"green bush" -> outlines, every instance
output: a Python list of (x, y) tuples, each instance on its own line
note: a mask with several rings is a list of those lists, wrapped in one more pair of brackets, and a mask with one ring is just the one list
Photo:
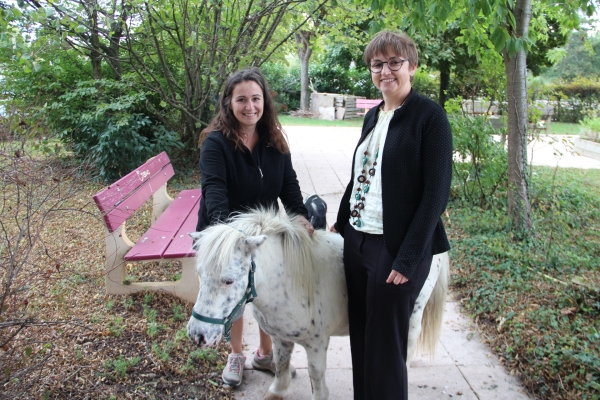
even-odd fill
[(455, 114), (450, 114), (449, 119), (452, 129), (455, 158), (453, 167), (452, 196), (469, 203), (485, 206), (493, 199), (497, 190), (506, 188), (507, 174), (507, 158), (504, 146), (501, 142), (495, 139), (493, 135), (502, 133), (492, 127), (485, 117), (462, 116)]
[(600, 79), (596, 78), (579, 77), (569, 82), (559, 82), (546, 89), (556, 102), (553, 118), (555, 121), (576, 123), (580, 121), (591, 112), (596, 112), (600, 103)]
[(412, 87), (421, 94), (431, 98), (437, 101), (438, 99), (439, 85), (439, 81), (432, 77), (428, 71), (417, 69), (412, 83)]
[(274, 99), (276, 107), (278, 111), (285, 111), (298, 109), (300, 105), (300, 73), (299, 66), (289, 66), (282, 61), (266, 63), (261, 66), (261, 70), (267, 80), (269, 87), (274, 92)]
[(581, 123), (581, 138), (594, 141), (600, 143), (600, 117), (586, 117)]
[(160, 124), (153, 115), (148, 114), (146, 105), (151, 101), (144, 92), (136, 92), (127, 82), (102, 80), (80, 82), (75, 89), (59, 96), (57, 100), (44, 109), (48, 121), (60, 140), (71, 147), (72, 151), (80, 158), (86, 158), (98, 167), (100, 176), (107, 180), (113, 180), (134, 169), (151, 157), (162, 151), (183, 147), (176, 132), (170, 131)]
[(309, 68), (309, 75), (315, 89), (319, 92), (346, 94), (365, 97), (374, 99), (379, 97), (379, 92), (372, 83), (370, 73), (364, 63), (358, 62), (353, 65), (344, 60), (339, 60), (332, 56), (326, 55), (316, 58)]

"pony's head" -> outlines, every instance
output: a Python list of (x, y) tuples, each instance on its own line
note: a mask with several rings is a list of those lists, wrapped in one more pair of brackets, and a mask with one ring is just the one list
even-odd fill
[[(195, 242), (194, 247), (197, 252), (197, 268), (200, 281), (200, 288), (194, 308), (195, 313), (204, 317), (215, 319), (234, 318), (231, 314), (237, 304), (244, 295), (248, 284), (248, 276), (251, 263), (251, 255), (267, 239), (266, 235), (246, 236), (241, 232), (227, 225), (222, 224), (210, 227), (201, 232), (189, 233)], [(221, 339), (223, 325), (201, 321), (192, 316), (187, 325), (188, 335), (192, 341), (201, 346), (212, 346)]]

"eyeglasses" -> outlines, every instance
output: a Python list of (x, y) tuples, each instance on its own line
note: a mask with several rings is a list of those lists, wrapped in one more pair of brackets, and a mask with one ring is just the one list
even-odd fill
[(395, 58), (391, 58), (386, 62), (378, 61), (371, 61), (368, 67), (372, 73), (379, 74), (383, 69), (383, 64), (388, 64), (389, 71), (397, 71), (401, 69), (403, 65), (403, 63), (409, 61), (405, 59)]

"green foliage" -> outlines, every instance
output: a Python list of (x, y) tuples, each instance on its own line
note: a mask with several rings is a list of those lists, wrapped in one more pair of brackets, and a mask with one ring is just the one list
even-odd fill
[(175, 304), (173, 307), (173, 317), (175, 321), (181, 321), (185, 320), (185, 316), (182, 311), (182, 306), (179, 304)]
[(596, 78), (600, 78), (600, 33), (595, 36), (586, 36), (585, 33), (578, 32), (574, 32), (569, 38), (564, 50), (564, 56), (553, 66), (544, 71), (543, 76), (555, 80), (570, 81), (575, 80), (579, 77)]
[[(600, 117), (585, 117), (581, 123), (582, 128), (583, 128), (588, 131), (596, 133), (595, 138), (596, 139), (597, 139), (599, 134), (600, 134)], [(584, 136), (583, 134), (582, 137)]]
[(218, 355), (216, 349), (207, 348), (203, 349), (199, 348), (191, 352), (188, 357), (186, 363), (182, 368), (183, 372), (184, 371), (194, 370), (197, 363), (215, 361)]
[(556, 99), (555, 113), (553, 117), (558, 121), (575, 123), (580, 121), (587, 115), (592, 112), (596, 112), (600, 104), (600, 78), (578, 77), (568, 82), (559, 81), (547, 89), (551, 98)]
[(600, 78), (588, 77), (577, 77), (570, 81), (559, 80), (551, 81), (543, 78), (537, 77), (528, 81), (528, 90), (531, 101), (538, 101), (552, 105), (555, 110), (551, 120), (568, 123), (578, 123), (588, 115), (596, 113), (600, 104)]
[(133, 299), (130, 297), (125, 297), (123, 300), (123, 308), (126, 310), (130, 310), (133, 305)]
[(417, 69), (414, 75), (414, 79), (412, 83), (412, 87), (419, 93), (431, 98), (437, 101), (438, 93), (438, 87), (439, 83), (435, 76), (434, 76), (428, 71), (421, 69)]
[(298, 109), (300, 105), (300, 72), (299, 65), (289, 66), (282, 61), (266, 63), (261, 66), (261, 70), (271, 89), (273, 91), (275, 104), (278, 112)]
[(461, 97), (465, 99), (479, 99), (483, 97), (492, 101), (498, 104), (503, 104), (506, 100), (506, 77), (502, 57), (498, 54), (494, 52), (488, 52), (480, 57), (475, 64), (470, 58), (463, 57), (462, 65), (456, 65), (453, 69), (452, 78), (449, 85), (448, 93), (449, 97)]
[(160, 360), (164, 362), (168, 362), (170, 357), (170, 353), (175, 347), (175, 343), (171, 341), (166, 341), (160, 344), (154, 343), (152, 346), (152, 351)]
[(119, 358), (115, 360), (109, 360), (104, 363), (104, 367), (110, 375), (113, 375), (117, 378), (125, 378), (128, 372), (139, 363), (141, 357), (136, 357), (126, 358), (123, 356), (119, 356)]
[(111, 335), (119, 337), (124, 330), (125, 328), (123, 317), (119, 316), (113, 316), (107, 323), (107, 328), (109, 332)]
[[(493, 137), (501, 133), (492, 127), (489, 121), (484, 117), (463, 116), (456, 114), (449, 114), (449, 120), (452, 128), (455, 159), (453, 166), (452, 196), (458, 198), (470, 204), (477, 204), (481, 206), (485, 206), (492, 201), (497, 190), (506, 188), (507, 174), (507, 165), (506, 152), (502, 143)], [(451, 104), (450, 109), (457, 108)]]
[(352, 59), (350, 55), (345, 52), (341, 52), (332, 47), (328, 52), (322, 55), (315, 57), (309, 68), (309, 76), (316, 90), (320, 92), (344, 94), (348, 94), (370, 98), (375, 98), (379, 97), (378, 91), (372, 83), (370, 73), (367, 68), (362, 59), (356, 60)]
[(485, 335), (506, 360), (507, 365), (521, 374), (526, 385), (534, 389), (538, 398), (596, 398), (600, 376), (600, 322), (600, 263), (600, 212), (596, 205), (600, 190), (600, 171), (535, 168), (532, 175), (530, 194), (536, 228), (535, 233), (525, 240), (517, 240), (508, 229), (505, 206), (477, 208), (456, 201), (451, 204), (452, 223), (448, 225), (452, 242), (452, 256), (455, 273), (453, 277), (453, 289), (464, 299), (463, 304), (486, 328)]
[(76, 89), (59, 96), (57, 100), (49, 104), (44, 110), (52, 128), (57, 132), (59, 138), (73, 150), (79, 157), (91, 159), (99, 168), (99, 175), (108, 180), (113, 180), (134, 169), (151, 157), (162, 151), (183, 147), (176, 133), (168, 130), (149, 115), (144, 114), (144, 106), (149, 100), (145, 93), (135, 91), (129, 83), (102, 80), (79, 82)]

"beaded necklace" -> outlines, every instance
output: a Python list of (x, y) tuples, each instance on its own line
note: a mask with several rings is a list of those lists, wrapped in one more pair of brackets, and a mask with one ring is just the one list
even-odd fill
[[(363, 167), (360, 174), (357, 179), (359, 185), (356, 189), (355, 198), (356, 202), (354, 208), (351, 212), (351, 216), (353, 219), (353, 225), (360, 227), (362, 226), (360, 211), (364, 209), (365, 205), (365, 195), (367, 194), (370, 188), (370, 181), (365, 174), (366, 173), (365, 169), (368, 162), (368, 149), (375, 132), (371, 132), (368, 144), (363, 154), (364, 154), (362, 161)], [(368, 170), (368, 176), (372, 178), (376, 172), (375, 165), (376, 167), (379, 153), (379, 148), (377, 148), (372, 166)]]
[[(365, 207), (365, 195), (369, 192), (370, 186), (370, 180), (375, 176), (378, 157), (379, 155), (379, 148), (378, 146), (375, 152), (375, 156), (370, 168), (366, 170), (369, 159), (369, 150), (371, 141), (375, 135), (375, 129), (373, 129), (363, 155), (362, 163), (363, 167), (360, 174), (357, 178), (358, 184), (354, 197), (356, 202), (355, 202), (354, 207), (350, 214), (353, 220), (352, 224), (360, 228), (363, 224), (360, 213)], [(395, 111), (402, 107), (406, 99), (393, 111)]]

